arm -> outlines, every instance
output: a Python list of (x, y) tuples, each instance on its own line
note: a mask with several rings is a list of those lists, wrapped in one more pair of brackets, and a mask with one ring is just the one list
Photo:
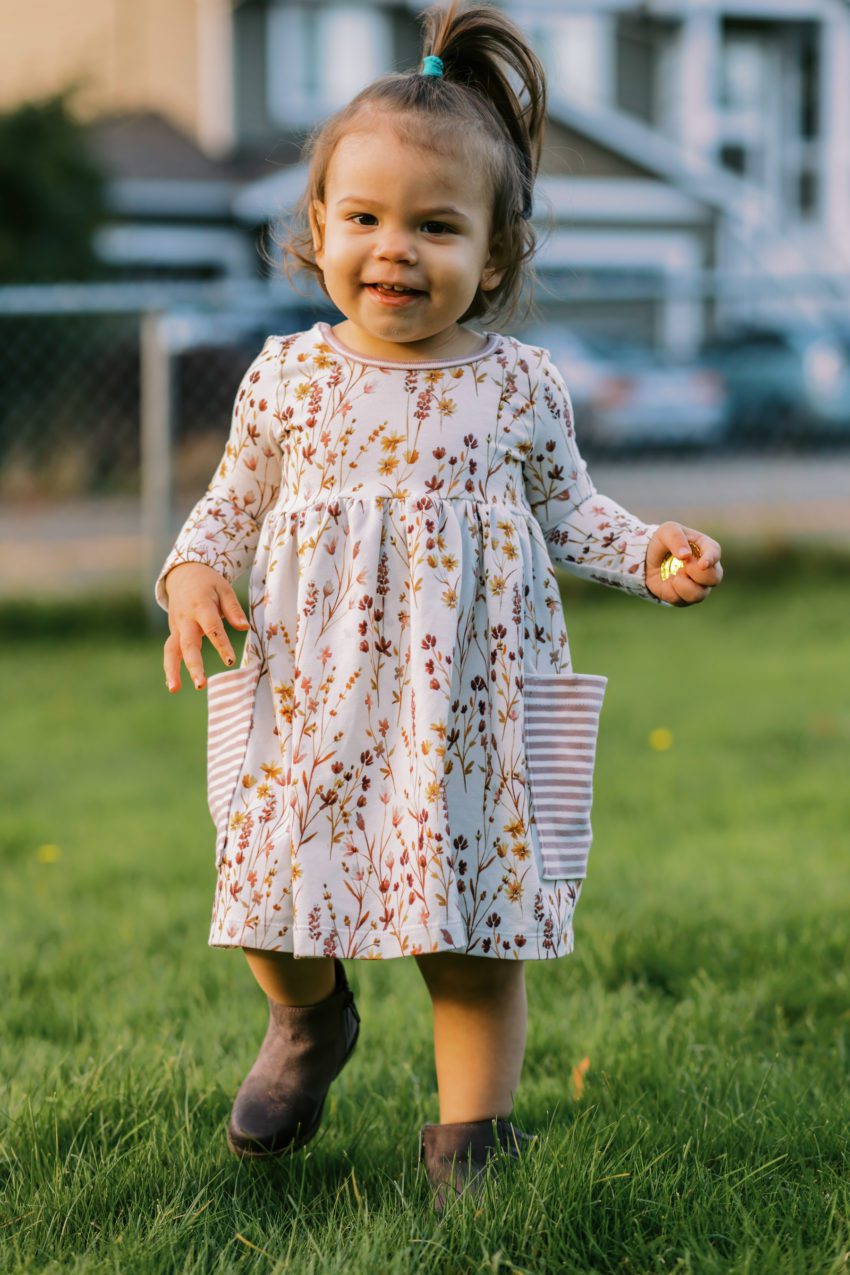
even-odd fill
[(164, 610), (169, 610), (164, 577), (176, 565), (191, 562), (202, 563), (219, 572), (231, 585), (251, 564), (259, 539), (262, 521), (278, 495), (281, 479), (282, 455), (272, 432), (280, 375), (280, 362), (271, 337), (244, 374), (235, 398), (230, 432), (221, 461), (206, 491), (190, 513), (155, 583), (155, 599)]
[(566, 384), (552, 361), (549, 351), (545, 349), (537, 371), (539, 377), (534, 393), (534, 434), (523, 463), (525, 495), (543, 533), (553, 563), (576, 575), (632, 593), (658, 605), (670, 606), (646, 587), (646, 549), (659, 524), (646, 524), (609, 497), (597, 492), (575, 441), (572, 405)]

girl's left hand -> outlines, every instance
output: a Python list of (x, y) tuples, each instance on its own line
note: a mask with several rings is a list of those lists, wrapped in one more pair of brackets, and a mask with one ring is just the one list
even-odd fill
[[(660, 524), (647, 546), (645, 581), (652, 594), (675, 606), (685, 606), (702, 601), (710, 594), (712, 587), (720, 583), (723, 577), (723, 569), (720, 563), (721, 548), (718, 542), (705, 534), (674, 521), (668, 521)], [(669, 552), (684, 561), (683, 567), (665, 580), (661, 579), (660, 565)], [(687, 541), (692, 540), (700, 549), (700, 557), (693, 553)]]

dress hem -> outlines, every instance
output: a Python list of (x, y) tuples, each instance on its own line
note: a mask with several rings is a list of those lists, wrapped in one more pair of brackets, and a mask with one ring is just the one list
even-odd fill
[[(337, 950), (330, 953), (344, 960), (384, 960), (443, 952), (467, 953), (493, 959), (545, 960), (558, 959), (574, 953), (574, 933), (571, 925), (565, 932), (565, 942), (544, 955), (534, 955), (529, 949), (531, 945), (527, 938), (522, 947), (513, 947), (510, 952), (501, 953), (501, 942), (521, 937), (524, 932), (499, 933), (499, 953), (492, 944), (489, 951), (481, 951), (481, 941), (477, 942), (474, 948), (441, 944), (435, 948), (430, 946), (416, 952), (398, 950), (399, 940), (392, 936), (392, 945), (396, 950), (381, 951), (383, 944), (352, 954)], [(293, 934), (313, 945), (323, 945), (326, 940), (337, 937), (334, 931), (323, 930), (318, 935), (307, 927), (291, 927), (283, 938), (284, 943), (289, 940), (290, 946), (277, 946), (265, 943), (266, 936), (280, 937), (277, 933), (280, 927), (273, 925), (255, 929), (245, 937), (254, 940), (250, 944), (244, 941), (218, 939), (211, 934), (207, 945), (214, 948), (234, 948), (249, 947), (254, 950), (274, 950), (294, 954), (291, 944)], [(427, 941), (427, 930), (404, 931), (401, 937), (415, 946)], [(325, 953), (297, 955), (295, 959), (312, 959)]]

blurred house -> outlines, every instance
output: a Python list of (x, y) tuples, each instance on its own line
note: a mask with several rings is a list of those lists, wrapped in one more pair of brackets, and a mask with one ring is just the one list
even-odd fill
[[(847, 249), (839, 232), (847, 223), (850, 188), (845, 120), (850, 118), (850, 10), (843, 0), (656, 0), (646, 4), (619, 0), (518, 0), (501, 5), (530, 36), (550, 74), (550, 117), (534, 215), (542, 230), (538, 303), (552, 321), (652, 338), (665, 347), (686, 353), (696, 348), (716, 319), (804, 311), (820, 319), (846, 306)], [(0, 57), (0, 108), (80, 81), (78, 111), (91, 122), (93, 143), (112, 176), (113, 223), (98, 238), (100, 254), (124, 277), (254, 277), (265, 272), (256, 251), (257, 237), (299, 197), (305, 181), (298, 150), (310, 127), (386, 70), (417, 66), (421, 2), (307, 0), (79, 0), (72, 8), (58, 0), (44, 0), (6, 23)]]

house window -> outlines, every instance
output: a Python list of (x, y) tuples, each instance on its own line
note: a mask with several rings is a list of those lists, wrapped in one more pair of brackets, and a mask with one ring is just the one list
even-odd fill
[(761, 110), (765, 96), (765, 54), (762, 43), (754, 37), (727, 38), (723, 52), (721, 101), (725, 106), (739, 110)]
[(720, 87), (717, 128), (720, 160), (724, 167), (746, 179), (775, 189), (779, 118), (776, 83), (780, 68), (777, 28), (772, 24), (742, 22), (727, 20), (724, 24), (720, 68)]
[(347, 103), (361, 88), (390, 69), (392, 64), (392, 38), (389, 14), (381, 9), (368, 9), (340, 3), (322, 3), (315, 0), (310, 3), (276, 3), (269, 7), (266, 48), (269, 117), (276, 124), (286, 126), (308, 126)]
[(604, 14), (561, 14), (546, 21), (525, 22), (524, 27), (535, 51), (542, 61), (552, 88), (555, 92), (579, 102), (603, 103), (610, 99), (613, 56), (611, 48), (610, 25)]

